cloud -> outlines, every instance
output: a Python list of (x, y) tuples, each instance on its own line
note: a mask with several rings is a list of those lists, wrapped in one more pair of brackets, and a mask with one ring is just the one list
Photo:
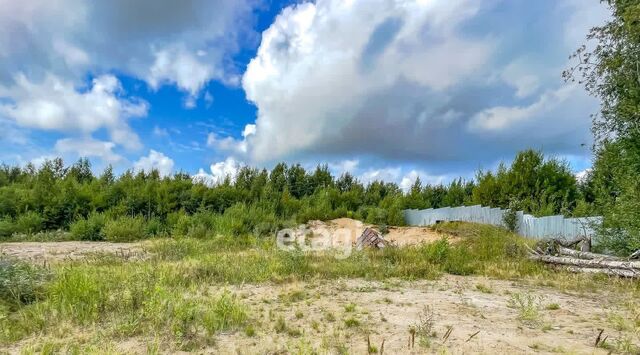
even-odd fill
[(174, 161), (162, 153), (151, 149), (148, 156), (144, 156), (134, 163), (134, 170), (139, 171), (151, 172), (153, 170), (157, 170), (161, 177), (169, 176), (173, 173), (174, 165)]
[(579, 183), (583, 183), (586, 182), (587, 179), (592, 170), (591, 168), (586, 168), (588, 169), (585, 169), (576, 173), (575, 175), (576, 179)]
[(56, 141), (54, 149), (57, 154), (68, 157), (76, 157), (99, 158), (104, 162), (110, 164), (116, 164), (121, 162), (125, 159), (113, 151), (115, 147), (114, 142), (101, 141), (88, 138), (75, 139), (71, 138), (66, 138)]
[(356, 174), (359, 166), (359, 160), (355, 159), (350, 160), (348, 159), (337, 162), (329, 163), (328, 166), (330, 170), (334, 176), (340, 176), (343, 174), (348, 172), (352, 174)]
[(181, 47), (176, 48), (167, 48), (154, 53), (155, 59), (146, 79), (152, 88), (157, 89), (161, 84), (168, 83), (176, 84), (181, 89), (185, 91), (189, 94), (185, 101), (185, 106), (193, 109), (196, 105), (196, 97), (205, 84), (214, 77), (219, 78), (223, 77), (223, 73), (215, 73), (216, 69), (206, 62), (206, 58), (201, 58)]
[(254, 124), (247, 124), (244, 129), (242, 133), (243, 138), (245, 138), (245, 139), (250, 136), (255, 134), (256, 132), (256, 125)]
[(223, 137), (214, 132), (210, 132), (207, 136), (207, 146), (214, 149), (234, 155), (244, 156), (247, 152), (248, 142), (256, 132), (256, 125), (252, 124), (247, 124), (241, 133), (243, 138), (244, 139), (237, 139), (230, 136)]
[(222, 183), (228, 176), (233, 181), (234, 181), (239, 169), (243, 165), (232, 157), (228, 157), (223, 161), (217, 162), (210, 165), (210, 173), (205, 172), (203, 169), (199, 169), (199, 172), (192, 177), (195, 182), (202, 183), (208, 186), (216, 185)]
[(572, 95), (576, 95), (580, 89), (572, 85), (562, 87), (557, 90), (548, 92), (539, 97), (537, 101), (530, 105), (523, 107), (516, 106), (510, 107), (501, 106), (489, 108), (478, 113), (471, 118), (468, 125), (471, 130), (490, 131), (503, 131), (518, 124), (531, 119), (544, 113), (548, 113), (556, 107), (569, 99)]
[[(554, 153), (578, 153), (580, 144), (590, 139), (590, 116), (597, 108), (597, 102), (574, 87), (567, 87), (560, 78), (568, 55), (579, 43), (565, 43), (561, 37), (568, 35), (562, 21), (578, 7), (591, 7), (590, 13), (606, 13), (603, 5), (568, 2), (513, 3), (502, 1), (483, 3), (474, 2), (353, 0), (348, 1), (320, 0), (286, 7), (264, 33), (257, 54), (250, 62), (241, 82), (248, 98), (258, 109), (254, 134), (244, 140), (216, 137), (214, 147), (253, 162), (271, 162), (279, 160), (303, 160), (307, 157), (366, 156), (391, 163), (451, 163), (465, 166), (487, 164), (512, 155), (517, 150), (533, 147)], [(528, 21), (534, 23), (523, 32), (512, 29)], [(452, 167), (441, 165), (441, 170)]]
[(152, 132), (154, 136), (159, 137), (168, 137), (170, 136), (168, 131), (164, 128), (160, 128), (160, 127), (156, 125), (154, 127)]
[(148, 109), (148, 105), (145, 101), (134, 98), (129, 99), (121, 98), (122, 89), (119, 80), (111, 75), (103, 75), (93, 79), (90, 87), (84, 92), (78, 91), (71, 82), (65, 81), (49, 73), (41, 82), (32, 82), (22, 73), (18, 73), (15, 77), (15, 85), (7, 87), (0, 86), (0, 96), (8, 98), (9, 102), (0, 105), (0, 115), (13, 120), (20, 126), (45, 130), (53, 130), (62, 132), (81, 133), (86, 135), (105, 127), (109, 132), (113, 141), (131, 149), (138, 149), (141, 145), (138, 136), (130, 129), (127, 122), (129, 118), (146, 116)]
[(36, 0), (23, 2), (8, 0), (0, 0), (0, 65), (0, 84), (12, 81), (14, 72), (29, 73), (29, 80), (37, 80), (48, 73), (58, 77), (63, 81), (77, 83), (87, 72), (102, 73), (114, 70), (147, 81), (153, 89), (168, 83), (175, 85), (190, 97), (195, 97), (209, 80), (219, 80), (226, 84), (233, 85), (237, 83), (238, 70), (229, 59), (243, 44), (253, 39), (252, 20), (253, 0), (225, 0), (217, 1), (195, 0), (176, 1), (160, 0), (142, 0), (138, 1), (118, 0), (99, 2), (87, 0), (62, 0), (56, 1)]
[(25, 129), (20, 128), (14, 121), (6, 119), (2, 119), (0, 116), (0, 142), (7, 143), (11, 145), (26, 145), (29, 141), (28, 134)]

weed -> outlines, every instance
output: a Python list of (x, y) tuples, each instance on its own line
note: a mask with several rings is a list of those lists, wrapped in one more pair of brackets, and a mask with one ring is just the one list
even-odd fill
[(419, 314), (417, 323), (414, 324), (413, 327), (415, 330), (416, 335), (421, 336), (430, 336), (433, 330), (434, 322), (434, 313), (432, 308), (426, 305)]
[(540, 317), (540, 299), (533, 295), (526, 293), (527, 294), (519, 293), (512, 293), (509, 302), (509, 306), (518, 310), (519, 312), (519, 319), (524, 322), (533, 323), (537, 322)]
[(275, 329), (276, 333), (284, 333), (287, 329), (287, 325), (285, 319), (281, 316), (279, 316), (276, 321), (274, 327), (274, 331)]
[(355, 311), (356, 307), (357, 306), (353, 303), (351, 303), (349, 304), (344, 306), (345, 312), (349, 312), (350, 313)]
[(22, 305), (31, 303), (43, 297), (45, 284), (50, 278), (50, 273), (45, 269), (28, 264), (15, 259), (0, 257), (0, 307), (4, 302), (11, 308), (16, 308)]
[(333, 313), (329, 312), (325, 312), (324, 315), (324, 320), (328, 321), (329, 322), (334, 322), (336, 319), (335, 315)]
[(306, 299), (308, 295), (305, 291), (301, 290), (296, 290), (289, 292), (290, 293), (280, 295), (280, 299), (285, 302), (292, 303), (301, 301)]
[(476, 284), (476, 289), (479, 291), (483, 293), (490, 294), (493, 292), (491, 288), (488, 286), (484, 284), (478, 283), (480, 284)]
[(360, 326), (360, 321), (354, 317), (349, 317), (344, 320), (345, 325), (349, 328), (356, 327)]
[(619, 331), (625, 331), (630, 330), (633, 328), (632, 327), (626, 319), (620, 315), (615, 313), (612, 313), (608, 315), (607, 320), (611, 323), (614, 328), (615, 329)]
[(302, 311), (298, 310), (295, 313), (295, 317), (298, 319), (302, 319), (304, 317), (304, 313)]
[(551, 304), (547, 304), (545, 307), (546, 310), (558, 310), (560, 309), (560, 305), (557, 303), (549, 303)]
[(302, 335), (302, 331), (300, 329), (296, 328), (288, 327), (286, 330), (287, 335), (291, 336), (292, 337), (299, 337)]

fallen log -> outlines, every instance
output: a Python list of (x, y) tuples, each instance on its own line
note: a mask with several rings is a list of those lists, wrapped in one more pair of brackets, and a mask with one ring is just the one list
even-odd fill
[(561, 246), (567, 248), (575, 246), (580, 243), (589, 241), (589, 238), (584, 236), (579, 236), (574, 239), (570, 240), (565, 239), (563, 238), (559, 238), (551, 239), (551, 241), (556, 243)]
[(571, 249), (562, 247), (558, 247), (558, 254), (563, 255), (569, 256), (582, 259), (597, 260), (621, 261), (625, 260), (624, 259), (617, 257), (609, 255), (593, 253), (590, 252), (578, 251)]
[(591, 242), (590, 238), (583, 236), (579, 236), (574, 239), (570, 240), (563, 238), (556, 238), (546, 239), (542, 240), (537, 243), (535, 248), (538, 254), (542, 254), (553, 255), (558, 254), (560, 249), (563, 248), (567, 249), (572, 248), (579, 244), (582, 252), (590, 252)]
[(638, 250), (631, 254), (629, 258), (630, 259), (640, 259), (640, 249), (638, 249)]
[(533, 254), (529, 256), (532, 260), (541, 261), (552, 264), (564, 265), (580, 267), (592, 268), (615, 269), (620, 269), (640, 271), (640, 261), (623, 261), (601, 260), (589, 260), (566, 257)]
[(630, 278), (640, 278), (640, 271), (624, 269), (615, 269), (593, 268), (588, 268), (571, 266), (567, 266), (566, 269), (571, 272), (580, 273), (585, 273), (594, 274), (599, 273), (608, 275), (613, 276), (625, 277)]

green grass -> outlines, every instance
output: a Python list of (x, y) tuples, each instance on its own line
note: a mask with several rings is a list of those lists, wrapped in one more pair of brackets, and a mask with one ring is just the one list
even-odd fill
[(541, 316), (540, 312), (541, 306), (541, 300), (537, 297), (528, 293), (512, 293), (509, 302), (509, 306), (518, 310), (519, 314), (518, 318), (523, 322), (531, 324), (536, 323), (540, 320)]
[[(586, 290), (595, 289), (606, 283), (608, 288), (617, 287), (632, 292), (640, 292), (639, 284), (628, 281), (557, 272), (523, 258), (526, 240), (498, 228), (460, 223), (446, 223), (437, 228), (462, 237), (463, 241), (452, 245), (446, 239), (433, 244), (402, 248), (389, 248), (356, 252), (346, 259), (335, 258), (331, 252), (312, 253), (279, 251), (270, 238), (216, 236), (203, 239), (181, 238), (152, 240), (146, 246), (149, 257), (141, 260), (126, 260), (110, 257), (98, 257), (82, 261), (71, 261), (56, 265), (49, 271), (25, 269), (24, 275), (52, 275), (22, 283), (23, 277), (5, 277), (7, 283), (25, 290), (25, 301), (17, 301), (13, 293), (0, 293), (0, 346), (12, 344), (26, 338), (37, 336), (64, 336), (72, 329), (111, 338), (141, 337), (159, 339), (161, 348), (171, 346), (182, 349), (191, 349), (215, 340), (215, 334), (222, 331), (241, 331), (254, 335), (256, 330), (248, 326), (257, 316), (231, 293), (218, 291), (226, 285), (251, 283), (329, 280), (348, 278), (362, 278), (371, 280), (404, 279), (435, 279), (444, 273), (481, 275), (509, 279), (523, 279), (548, 286)], [(294, 291), (281, 296), (286, 303), (300, 302), (309, 297), (306, 291)], [(273, 327), (276, 332), (297, 333), (297, 329), (289, 328), (283, 318), (278, 318)], [(324, 317), (326, 321), (335, 321), (335, 316), (327, 312)]]
[(360, 322), (357, 318), (353, 317), (348, 317), (350, 318), (346, 318), (344, 321), (346, 327), (351, 328), (360, 326)]

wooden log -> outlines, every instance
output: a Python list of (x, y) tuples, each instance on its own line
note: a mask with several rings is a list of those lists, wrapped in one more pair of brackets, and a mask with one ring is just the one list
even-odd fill
[(599, 273), (608, 275), (613, 276), (625, 277), (630, 278), (640, 278), (640, 272), (635, 270), (619, 269), (592, 268), (588, 268), (571, 266), (567, 266), (566, 269), (571, 272), (580, 273), (587, 273), (592, 274)]
[(601, 260), (589, 260), (566, 257), (562, 257), (546, 255), (534, 255), (529, 256), (531, 259), (553, 264), (583, 267), (592, 268), (599, 268), (622, 269), (640, 271), (640, 261), (623, 261)]
[(636, 251), (630, 255), (629, 259), (640, 259), (640, 249)]
[(554, 242), (558, 244), (563, 247), (568, 247), (566, 248), (572, 247), (582, 242), (588, 241), (588, 238), (584, 236), (579, 236), (572, 240), (562, 239), (564, 238), (560, 238), (550, 239)]
[(622, 261), (625, 259), (609, 255), (593, 253), (589, 252), (578, 251), (567, 248), (562, 247), (558, 248), (559, 255), (564, 255), (578, 258), (582, 259), (599, 260)]

